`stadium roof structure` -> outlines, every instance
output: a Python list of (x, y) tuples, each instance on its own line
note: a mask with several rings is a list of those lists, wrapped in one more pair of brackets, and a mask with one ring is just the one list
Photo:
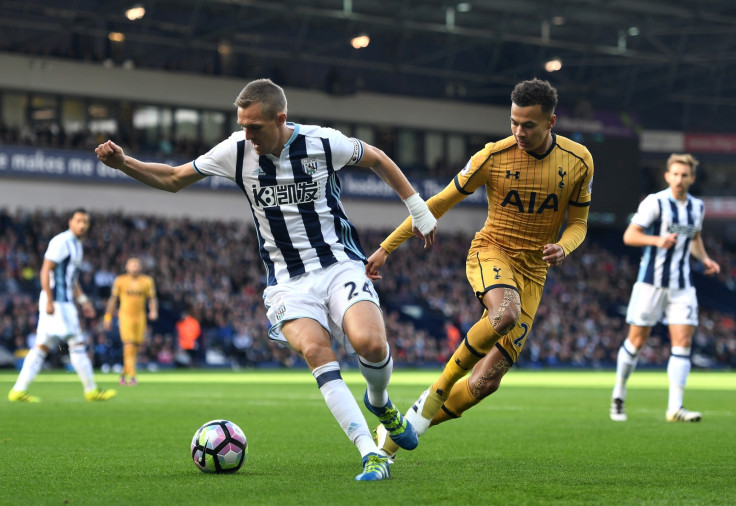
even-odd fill
[[(0, 24), (0, 51), (81, 59), (118, 65), (211, 73), (248, 78), (266, 76), (283, 85), (319, 89), (338, 95), (364, 91), (433, 98), (445, 98), (489, 104), (508, 104), (510, 89), (517, 81), (533, 77), (548, 78), (560, 91), (562, 102), (582, 118), (592, 110), (626, 111), (645, 128), (728, 132), (736, 129), (736, 1), (732, 0), (471, 0), (465, 2), (434, 0), (65, 0), (4, 0)], [(359, 35), (370, 36), (370, 45), (356, 50), (350, 40)], [(128, 20), (126, 10), (144, 6), (145, 16)], [(544, 65), (557, 59), (562, 68), (549, 72)]]

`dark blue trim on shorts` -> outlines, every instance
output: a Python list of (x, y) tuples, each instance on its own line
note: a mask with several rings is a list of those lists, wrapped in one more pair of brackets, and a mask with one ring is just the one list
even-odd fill
[(325, 384), (331, 381), (337, 380), (341, 380), (341, 374), (339, 369), (337, 370), (328, 371), (319, 375), (319, 376), (315, 378), (317, 382), (319, 389)]
[(506, 288), (510, 288), (517, 292), (518, 294), (518, 289), (517, 287), (513, 285), (501, 284), (495, 284), (493, 285), (485, 288), (483, 294), (487, 293), (488, 291), (492, 289), (501, 287)]
[(495, 346), (505, 357), (509, 362), (511, 366), (513, 366), (515, 362), (514, 361), (502, 345), (498, 342), (496, 342)]
[[(497, 288), (509, 288), (519, 293), (518, 288), (513, 285), (501, 284), (498, 284), (483, 288), (485, 289), (483, 292), (475, 292), (476, 297), (484, 308), (487, 309), (483, 303), (483, 298), (486, 293), (492, 289)], [(484, 286), (485, 286), (485, 282), (483, 282)]]

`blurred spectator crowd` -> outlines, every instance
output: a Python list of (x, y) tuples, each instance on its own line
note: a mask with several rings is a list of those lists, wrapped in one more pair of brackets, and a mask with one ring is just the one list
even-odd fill
[(155, 142), (148, 141), (144, 132), (137, 131), (133, 132), (119, 124), (115, 132), (101, 131), (91, 131), (86, 128), (78, 129), (71, 133), (67, 132), (61, 124), (55, 121), (24, 123), (20, 126), (9, 126), (0, 119), (0, 144), (28, 146), (56, 149), (72, 149), (92, 151), (101, 143), (110, 139), (123, 146), (128, 150), (151, 156), (166, 157), (176, 156), (177, 158), (189, 160), (195, 158), (208, 150), (211, 146), (204, 144), (201, 138), (188, 136), (183, 136), (171, 140), (165, 137)]
[[(139, 359), (148, 368), (205, 366), (216, 367), (283, 367), (301, 364), (303, 360), (289, 349), (267, 338), (268, 323), (262, 301), (264, 271), (251, 223), (163, 218), (141, 214), (91, 213), (92, 225), (85, 246), (85, 258), (80, 283), (97, 307), (97, 317), (82, 320), (95, 366), (107, 371), (122, 363), (122, 349), (115, 325), (109, 333), (103, 330), (102, 317), (114, 277), (122, 272), (126, 258), (137, 255), (156, 282), (160, 309), (159, 321), (149, 323), (149, 334)], [(537, 318), (518, 365), (527, 368), (557, 367), (614, 368), (618, 348), (626, 335), (625, 312), (638, 264), (638, 251), (624, 249), (619, 234), (590, 232), (585, 244), (559, 267), (550, 270)], [(389, 340), (395, 361), (402, 366), (439, 367), (481, 315), (481, 308), (465, 278), (465, 259), (472, 236), (443, 230), (433, 249), (425, 251), (420, 240), (410, 241), (389, 257), (375, 286), (381, 298)], [(34, 210), (0, 211), (0, 351), (20, 359), (34, 341), (38, 312), (39, 272), (49, 239), (67, 228), (68, 213)], [(693, 343), (693, 366), (704, 368), (736, 368), (736, 315), (731, 311), (705, 305), (701, 295), (700, 324)], [(736, 300), (736, 248), (713, 236), (705, 237), (709, 253), (721, 264), (722, 272), (717, 280), (709, 280)], [(642, 366), (665, 366), (670, 353), (666, 328), (658, 324), (639, 361)], [(390, 230), (361, 230), (361, 240), (369, 255)], [(177, 330), (197, 328), (192, 319), (199, 325), (199, 337), (185, 345)], [(356, 365), (353, 359), (337, 348), (339, 359), (347, 366)], [(66, 357), (62, 351), (53, 355), (51, 364), (62, 365)], [(696, 283), (702, 278), (695, 263)]]

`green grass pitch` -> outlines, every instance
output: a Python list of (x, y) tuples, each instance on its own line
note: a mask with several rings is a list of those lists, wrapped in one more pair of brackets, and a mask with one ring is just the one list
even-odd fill
[[(736, 372), (693, 372), (685, 396), (686, 405), (705, 414), (700, 424), (665, 423), (667, 380), (665, 371), (637, 371), (629, 382), (628, 423), (614, 423), (607, 418), (613, 371), (511, 371), (499, 391), (459, 419), (428, 430), (416, 451), (399, 453), (389, 481), (365, 483), (352, 481), (360, 471), (360, 457), (328, 411), (309, 371), (180, 371), (140, 374), (138, 387), (120, 387), (118, 397), (107, 403), (85, 403), (77, 375), (61, 372), (41, 372), (30, 389), (43, 399), (39, 404), (9, 403), (5, 397), (16, 377), (16, 371), (0, 371), (0, 455), (0, 504), (144, 505), (331, 504), (669, 504), (736, 504)], [(246, 432), (250, 452), (242, 469), (235, 475), (207, 475), (197, 470), (189, 455), (190, 438), (201, 424), (217, 417), (232, 420)], [(404, 410), (433, 380), (439, 371), (399, 370), (395, 372), (390, 391), (393, 401)], [(357, 399), (362, 399), (362, 379), (356, 371), (343, 373)], [(99, 384), (114, 388), (116, 376), (97, 374)], [(371, 427), (377, 420), (364, 409)]]

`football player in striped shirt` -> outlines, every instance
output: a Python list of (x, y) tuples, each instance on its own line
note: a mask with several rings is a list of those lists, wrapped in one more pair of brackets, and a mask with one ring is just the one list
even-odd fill
[(389, 399), (387, 391), (393, 365), (377, 295), (364, 269), (366, 258), (354, 226), (350, 223), (340, 200), (341, 187), (337, 172), (347, 166), (369, 167), (401, 197), (413, 218), (415, 231), (430, 247), (434, 239), (436, 219), (396, 164), (380, 149), (329, 128), (287, 122), (287, 101), (283, 90), (268, 79), (260, 79), (247, 84), (235, 101), (240, 130), (194, 161), (175, 167), (158, 163), (145, 163), (125, 155), (120, 147), (110, 141), (97, 146), (96, 153), (102, 162), (156, 188), (177, 191), (208, 176), (223, 176), (236, 183), (248, 201), (267, 277), (264, 300), (271, 325), (269, 338), (286, 342), (304, 357), (330, 410), (348, 437), (361, 452), (363, 471), (354, 478), (361, 481), (381, 480), (390, 477), (388, 460), (380, 454), (358, 404), (343, 380), (331, 340), (335, 339), (350, 353), (357, 355), (360, 369), (367, 383), (364, 399), (367, 408), (378, 417), (394, 442), (401, 447), (412, 450), (418, 443), (416, 432)]
[(664, 176), (669, 188), (649, 195), (641, 202), (623, 236), (624, 244), (643, 248), (638, 276), (633, 288), (626, 318), (630, 330), (618, 353), (616, 381), (612, 395), (610, 418), (615, 421), (627, 421), (624, 403), (626, 398), (626, 383), (636, 366), (640, 351), (646, 342), (654, 325), (664, 317), (668, 326), (671, 348), (667, 369), (669, 381), (669, 397), (665, 417), (667, 422), (698, 422), (703, 414), (683, 408), (684, 391), (691, 367), (690, 359), (692, 338), (698, 323), (698, 302), (690, 271), (690, 256), (703, 262), (705, 275), (720, 273), (720, 265), (708, 256), (701, 235), (704, 213), (704, 203), (687, 192), (694, 181), (698, 163), (691, 154), (673, 154), (669, 158)]
[[(594, 169), (591, 155), (584, 146), (552, 132), (556, 119), (557, 91), (546, 81), (535, 79), (518, 83), (511, 94), (511, 136), (497, 142), (491, 142), (473, 156), (447, 187), (426, 202), (437, 219), (480, 187), (485, 189), (488, 205), (486, 222), (471, 243), (466, 262), (468, 280), (483, 309), (483, 314), (448, 361), (442, 374), (405, 415), (421, 436), (428, 427), (457, 417), (497, 390), (503, 376), (514, 364), (530, 332), (541, 298), (548, 268), (562, 263), (583, 241), (586, 235)], [(412, 235), (412, 218), (408, 217), (380, 246), (369, 259), (366, 272), (372, 280), (380, 278), (378, 270), (397, 247)], [(399, 448), (378, 427), (379, 444), (386, 455), (393, 456)], [(560, 229), (567, 222), (564, 232), (560, 236)]]
[(68, 222), (69, 228), (51, 239), (45, 253), (40, 273), (41, 291), (39, 298), (39, 314), (35, 344), (26, 356), (16, 382), (7, 396), (10, 402), (41, 402), (37, 396), (29, 395), (27, 391), (32, 382), (40, 371), (50, 351), (63, 339), (68, 343), (70, 361), (83, 385), (85, 399), (90, 402), (105, 401), (115, 397), (117, 391), (101, 389), (97, 386), (94, 376), (92, 364), (87, 354), (85, 337), (80, 326), (79, 316), (75, 302), (81, 307), (84, 315), (89, 318), (95, 317), (95, 309), (88, 297), (84, 294), (78, 281), (79, 272), (83, 259), (83, 249), (82, 240), (86, 237), (90, 224), (90, 216), (84, 208), (78, 208), (73, 211)]

